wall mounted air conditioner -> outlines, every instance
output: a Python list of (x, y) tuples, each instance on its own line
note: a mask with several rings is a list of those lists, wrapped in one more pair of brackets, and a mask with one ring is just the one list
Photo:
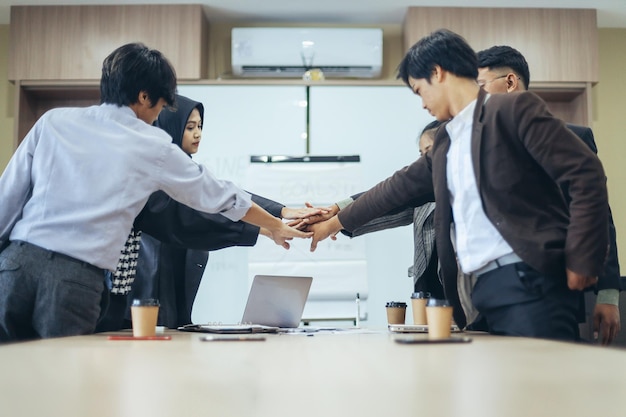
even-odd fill
[(382, 46), (383, 42), (382, 29), (370, 28), (252, 28), (232, 28), (232, 39), (231, 62), (234, 75), (245, 77), (302, 77), (305, 71), (312, 68), (320, 68), (326, 78), (335, 77), (374, 78), (380, 76), (382, 65)]

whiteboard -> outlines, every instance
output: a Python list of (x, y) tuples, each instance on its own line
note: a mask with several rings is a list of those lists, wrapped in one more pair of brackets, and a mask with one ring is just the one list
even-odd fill
[[(203, 103), (205, 110), (202, 139), (198, 153), (193, 156), (194, 160), (207, 166), (220, 178), (232, 180), (243, 188), (251, 154), (273, 154), (302, 155), (306, 149), (306, 140), (302, 137), (306, 131), (306, 91), (300, 86), (182, 86), (178, 88), (179, 93)], [(241, 320), (250, 285), (248, 274), (248, 258), (249, 248), (234, 247), (211, 252), (204, 276), (197, 294), (192, 313), (192, 320), (197, 323), (216, 322), (233, 323)], [(268, 239), (260, 235), (259, 240)]]
[[(434, 119), (423, 107), (421, 101), (407, 86), (316, 86), (311, 88), (311, 153), (316, 154), (360, 154), (364, 178), (365, 190), (386, 178), (402, 167), (411, 163), (418, 157), (417, 139), (423, 127)], [(374, 327), (386, 326), (385, 303), (389, 301), (405, 301), (410, 305), (410, 296), (413, 289), (413, 282), (407, 271), (413, 260), (413, 245), (412, 226), (378, 232), (353, 239), (364, 241), (366, 253), (369, 295), (368, 300), (368, 319), (363, 325)], [(333, 245), (333, 241), (323, 241), (318, 246)]]
[[(420, 130), (433, 119), (421, 106), (421, 101), (405, 86), (312, 86), (310, 90), (310, 151), (312, 155), (360, 155), (364, 190), (382, 180), (417, 157), (418, 152), (416, 140)], [(266, 154), (300, 156), (306, 151), (306, 88), (302, 86), (179, 86), (179, 93), (204, 103), (205, 117), (202, 142), (195, 160), (204, 163), (220, 177), (232, 180), (245, 187), (249, 156)], [(408, 301), (412, 290), (412, 280), (406, 272), (413, 259), (413, 240), (411, 226), (379, 232), (352, 240), (364, 246), (367, 260), (368, 316), (363, 325), (374, 327), (386, 325), (385, 301)], [(248, 273), (250, 248), (230, 248), (212, 252), (195, 303), (192, 318), (195, 322), (219, 321), (231, 322), (240, 320), (244, 307), (250, 283)], [(319, 252), (335, 250), (330, 247), (334, 242), (328, 240), (320, 243)], [(315, 204), (325, 203), (321, 201), (311, 201)]]
[[(287, 251), (268, 239), (262, 239), (249, 252), (249, 277), (258, 274), (281, 274), (314, 277), (303, 314), (303, 320), (345, 319), (356, 316), (356, 293), (361, 299), (359, 314), (363, 318), (367, 317), (367, 300), (368, 296), (367, 263), (363, 239), (350, 239), (344, 236), (338, 236), (338, 240), (331, 245), (323, 245), (314, 252), (310, 252), (310, 240), (295, 239), (291, 241), (291, 248)], [(247, 187), (258, 194), (282, 203), (290, 207), (300, 207), (306, 201), (315, 201), (319, 207), (324, 207), (363, 190), (363, 174), (360, 162), (303, 162), (251, 163), (248, 172)]]

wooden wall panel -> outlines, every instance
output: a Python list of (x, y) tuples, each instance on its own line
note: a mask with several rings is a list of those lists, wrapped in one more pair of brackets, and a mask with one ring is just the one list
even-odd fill
[(465, 37), (472, 47), (477, 51), (496, 45), (509, 45), (519, 50), (526, 58), (529, 64), (531, 75), (531, 82), (597, 82), (599, 73), (598, 62), (598, 33), (595, 9), (468, 8), (416, 7), (410, 7), (405, 17), (404, 28), (404, 47), (405, 51), (422, 37), (439, 28), (447, 28)]
[(175, 67), (179, 79), (194, 80), (206, 77), (208, 53), (208, 23), (201, 5), (135, 5), (113, 6), (11, 6), (9, 80), (74, 80), (99, 79), (103, 60), (111, 51), (125, 43), (139, 41), (164, 53)]

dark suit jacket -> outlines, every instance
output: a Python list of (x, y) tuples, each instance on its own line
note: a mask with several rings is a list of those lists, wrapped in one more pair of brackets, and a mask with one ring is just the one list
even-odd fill
[[(234, 222), (219, 214), (210, 214), (194, 210), (172, 199), (162, 191), (153, 194), (135, 222), (135, 229), (143, 231), (137, 267), (137, 274), (127, 301), (126, 316), (133, 298), (157, 298), (160, 302), (158, 324), (171, 328), (191, 323), (192, 307), (208, 261), (209, 251), (235, 246), (252, 246), (257, 242), (259, 227), (240, 221)], [(284, 205), (253, 194), (252, 200), (276, 217), (280, 217)]]
[[(580, 274), (598, 276), (602, 271), (608, 248), (608, 215), (605, 176), (600, 162), (593, 152), (559, 120), (550, 115), (543, 100), (529, 92), (490, 96), (485, 103), (486, 93), (480, 89), (473, 118), (471, 152), (477, 184), (486, 215), (511, 247), (530, 266), (551, 278), (566, 283), (566, 267)], [(446, 295), (454, 306), (455, 321), (461, 326), (467, 324), (458, 298), (456, 261), (450, 236), (450, 225), (453, 220), (446, 174), (447, 156), (450, 140), (444, 124), (437, 132), (433, 148), (426, 156), (397, 172), (393, 176), (377, 185), (339, 213), (339, 219), (346, 230), (352, 230), (372, 219), (410, 202), (416, 206), (436, 199), (435, 222), (437, 250), (440, 257)], [(567, 181), (572, 202), (568, 207), (558, 184)]]
[[(615, 289), (620, 290), (620, 272), (616, 239), (616, 231), (611, 211), (609, 206), (609, 250), (608, 255), (603, 272), (599, 277), (597, 288), (598, 290), (609, 289)], [(590, 128), (583, 126), (568, 124), (566, 126), (576, 134), (594, 153), (598, 152), (593, 133)], [(571, 201), (568, 190), (568, 184), (560, 184), (568, 203)]]

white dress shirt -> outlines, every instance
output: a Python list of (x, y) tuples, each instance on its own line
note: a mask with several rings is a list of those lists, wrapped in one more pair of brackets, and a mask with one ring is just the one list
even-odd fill
[(161, 189), (176, 200), (197, 210), (213, 213), (219, 212), (232, 220), (240, 220), (251, 206), (251, 196), (227, 181), (218, 180), (203, 166), (197, 164), (177, 146), (171, 143), (171, 137), (161, 129), (149, 125), (138, 119), (131, 108), (107, 104), (85, 108), (65, 108), (51, 110), (41, 117), (17, 149), (0, 179), (0, 241), (20, 240), (88, 262), (101, 268), (114, 270), (135, 218), (153, 192)]
[(447, 156), (447, 184), (449, 189), (455, 225), (455, 237), (457, 254), (461, 268), (466, 273), (471, 273), (484, 266), (491, 261), (505, 255), (513, 253), (512, 249), (493, 225), (484, 212), (476, 181), (471, 154), (471, 135), (473, 123), (473, 115), (476, 104), (475, 99), (445, 126), (451, 141)]

